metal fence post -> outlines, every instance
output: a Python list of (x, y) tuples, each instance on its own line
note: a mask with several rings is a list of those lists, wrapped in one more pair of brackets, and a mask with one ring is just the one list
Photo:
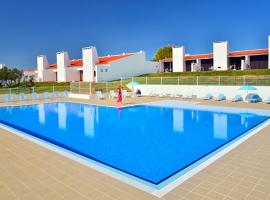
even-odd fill
[(32, 87), (32, 93), (36, 92), (35, 91), (34, 87)]
[(246, 79), (244, 75), (243, 78), (243, 85), (246, 85), (246, 80), (244, 79)]
[(221, 83), (221, 77), (219, 75), (218, 77), (219, 87)]
[(89, 93), (91, 97), (92, 95), (92, 85), (93, 84), (89, 83)]
[(146, 76), (145, 79), (146, 77), (145, 82), (147, 86), (148, 82), (147, 77)]
[(197, 81), (196, 79), (197, 85), (199, 85), (199, 77), (198, 76), (196, 77)]
[(179, 79), (179, 75), (178, 77), (178, 86), (180, 81)]
[(163, 83), (163, 77), (161, 77), (161, 86)]

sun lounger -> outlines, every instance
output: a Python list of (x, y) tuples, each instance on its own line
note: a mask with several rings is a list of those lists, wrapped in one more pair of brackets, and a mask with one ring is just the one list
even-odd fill
[(165, 93), (161, 93), (160, 92), (159, 97), (166, 97), (168, 95)]
[(47, 92), (44, 92), (42, 96), (42, 99), (49, 99), (51, 95)]
[(127, 93), (127, 90), (123, 90), (122, 93), (123, 91), (123, 96), (124, 98), (131, 97), (131, 95), (128, 91)]
[(13, 100), (14, 98), (12, 94), (5, 94), (4, 99), (5, 102), (9, 102)]
[(53, 92), (52, 95), (53, 98), (59, 98), (60, 97), (60, 93), (58, 92)]
[(149, 95), (149, 96), (154, 97), (160, 96), (158, 94), (154, 92), (150, 92)]
[(39, 99), (39, 95), (38, 94), (34, 92), (34, 93), (31, 94), (31, 99), (34, 100), (38, 100)]
[(207, 95), (201, 98), (201, 99), (205, 100), (209, 100), (213, 99), (213, 95), (210, 93), (207, 94)]
[(68, 97), (69, 95), (69, 93), (66, 89), (63, 93), (64, 97)]
[(236, 96), (232, 98), (231, 101), (234, 102), (238, 102), (243, 100), (244, 99), (240, 96), (242, 95), (234, 95)]
[(22, 101), (27, 100), (27, 98), (25, 94), (24, 93), (20, 93), (19, 96), (19, 100)]
[(219, 94), (216, 98), (215, 96), (214, 100), (219, 101), (225, 100), (226, 99), (224, 94), (223, 93)]
[(184, 99), (192, 99), (193, 97), (193, 95), (191, 94), (186, 94), (181, 97)]
[(112, 98), (117, 98), (117, 95), (114, 90), (110, 90), (109, 94), (109, 98), (114, 99)]
[(183, 96), (180, 94), (170, 94), (170, 97), (175, 98), (181, 98)]
[(105, 99), (105, 97), (102, 93), (101, 91), (96, 91), (96, 98), (99, 99)]
[(261, 102), (262, 101), (261, 97), (257, 94), (253, 93), (251, 93), (247, 95), (245, 99), (246, 101), (250, 103), (254, 103)]
[(269, 98), (264, 101), (265, 102), (263, 103), (270, 104), (270, 95)]

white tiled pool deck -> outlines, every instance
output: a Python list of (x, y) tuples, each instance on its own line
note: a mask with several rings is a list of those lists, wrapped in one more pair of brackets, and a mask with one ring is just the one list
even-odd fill
[[(270, 199), (270, 126), (268, 126), (200, 172), (183, 183), (161, 198), (158, 198), (90, 168), (25, 139), (0, 128), (0, 199), (65, 199), (126, 199), (130, 200), (162, 199), (167, 200), (192, 199)], [(236, 103), (205, 101), (201, 104), (209, 104), (219, 106), (224, 106), (261, 109), (270, 109), (270, 105), (259, 104)], [(149, 102), (161, 100), (161, 98), (152, 98), (143, 97), (139, 98), (131, 98), (126, 100), (125, 104), (128, 105), (145, 102)], [(79, 102), (91, 103), (114, 106), (115, 100), (82, 100)], [(79, 100), (65, 99), (78, 102)], [(38, 101), (29, 103), (40, 103)], [(0, 104), (3, 106), (7, 104)]]

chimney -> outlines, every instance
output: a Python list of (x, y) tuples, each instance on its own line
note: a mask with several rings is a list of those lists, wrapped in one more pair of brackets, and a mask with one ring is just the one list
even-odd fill
[(213, 45), (213, 54), (214, 58), (213, 61), (214, 69), (219, 70), (228, 70), (228, 42), (226, 41), (222, 42), (214, 42)]
[(94, 73), (94, 68), (96, 64), (98, 64), (99, 61), (97, 52), (96, 47), (92, 46), (90, 47), (86, 47), (82, 49), (83, 68), (83, 81), (88, 82), (93, 82), (95, 80)]
[(44, 82), (44, 70), (48, 68), (49, 66), (47, 58), (45, 55), (40, 55), (38, 56), (37, 57), (37, 64), (38, 76), (38, 80), (42, 82), (43, 80)]
[(173, 57), (173, 72), (184, 72), (186, 71), (185, 56), (185, 49), (182, 45), (181, 47), (174, 47), (172, 51)]
[(70, 61), (68, 53), (64, 51), (60, 52), (57, 52), (57, 80), (60, 82), (66, 82), (67, 78), (66, 75), (67, 77), (67, 69), (66, 69), (69, 65), (70, 67)]

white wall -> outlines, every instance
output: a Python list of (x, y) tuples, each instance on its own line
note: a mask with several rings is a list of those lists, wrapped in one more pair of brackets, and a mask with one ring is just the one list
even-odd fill
[(214, 64), (214, 69), (217, 70), (227, 70), (228, 68), (228, 42), (226, 41), (224, 42), (214, 42), (213, 45)]
[(114, 61), (110, 62), (109, 64), (101, 65), (95, 65), (97, 66), (96, 75), (96, 81), (99, 82), (115, 80), (122, 78), (126, 78), (134, 76), (136, 76), (144, 74), (154, 73), (158, 72), (159, 68), (159, 62), (156, 62), (146, 61), (145, 54), (144, 52), (140, 52), (130, 56)]
[(67, 67), (66, 70), (66, 82), (73, 82), (80, 81), (80, 71), (75, 68), (76, 67)]
[(173, 56), (173, 72), (184, 72), (186, 71), (185, 54), (185, 50), (183, 46), (181, 47), (177, 47), (173, 48), (172, 52)]
[(268, 37), (268, 69), (270, 69), (270, 34)]
[[(151, 93), (162, 94), (166, 93), (171, 94), (180, 94), (184, 95), (189, 94), (196, 95), (199, 97), (205, 96), (208, 93), (212, 93), (212, 95), (216, 96), (220, 93), (224, 93), (224, 94), (228, 100), (229, 99), (233, 97), (237, 94), (241, 94), (243, 98), (247, 95), (247, 91), (243, 91), (239, 90), (240, 86), (206, 86), (198, 85), (200, 86), (192, 85), (138, 85), (133, 87), (135, 90), (140, 89), (142, 93), (142, 95), (148, 95)], [(259, 94), (262, 98), (263, 100), (267, 99), (270, 95), (270, 86), (256, 86), (257, 90), (255, 91), (250, 91), (250, 93), (255, 93)]]
[(95, 47), (86, 47), (82, 49), (83, 68), (83, 81), (87, 82), (91, 82), (94, 81), (94, 69), (95, 65), (99, 62), (98, 57), (97, 51)]
[(44, 82), (44, 70), (48, 68), (49, 66), (47, 58), (45, 55), (40, 55), (38, 56), (37, 57), (37, 65), (38, 77), (38, 81), (42, 82), (43, 80)]
[(67, 70), (66, 70), (67, 68), (70, 64), (70, 60), (68, 54), (69, 53), (62, 51), (64, 52), (57, 52), (57, 81), (60, 82), (65, 82), (67, 81), (66, 76), (67, 78)]
[(54, 69), (48, 69), (49, 66), (47, 58), (45, 55), (39, 55), (41, 56), (37, 56), (37, 70), (38, 74), (37, 81), (40, 82), (52, 82), (56, 81), (56, 73), (52, 70)]
[(46, 69), (44, 70), (43, 71), (43, 82), (55, 82), (57, 80), (56, 73), (54, 69)]

